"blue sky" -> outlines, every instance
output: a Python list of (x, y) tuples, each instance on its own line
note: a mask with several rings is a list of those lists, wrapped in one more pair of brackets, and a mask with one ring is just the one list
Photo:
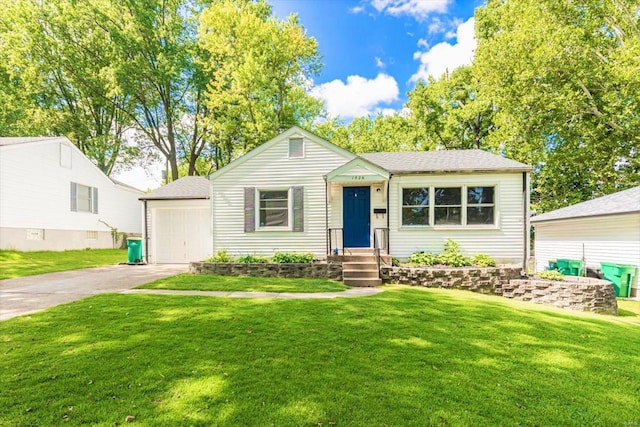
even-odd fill
[(387, 113), (400, 110), (406, 100), (406, 93), (412, 89), (418, 79), (426, 79), (430, 74), (437, 78), (447, 69), (451, 70), (460, 65), (470, 63), (475, 45), (473, 16), (475, 8), (483, 4), (482, 0), (271, 0), (274, 15), (282, 19), (292, 13), (297, 14), (308, 35), (317, 39), (324, 66), (322, 72), (314, 78), (313, 94), (323, 99), (330, 114), (340, 116), (347, 120), (368, 114)]

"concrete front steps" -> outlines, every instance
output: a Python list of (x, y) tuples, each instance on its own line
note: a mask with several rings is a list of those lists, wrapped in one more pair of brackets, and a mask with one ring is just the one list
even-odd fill
[[(334, 261), (341, 261), (343, 268), (343, 281), (347, 286), (358, 287), (366, 287), (379, 286), (382, 282), (379, 273), (375, 255), (373, 249), (366, 248), (364, 249), (359, 248), (357, 249), (345, 249), (345, 254), (331, 256), (330, 259)], [(390, 262), (391, 256), (384, 255), (380, 257), (388, 257)]]

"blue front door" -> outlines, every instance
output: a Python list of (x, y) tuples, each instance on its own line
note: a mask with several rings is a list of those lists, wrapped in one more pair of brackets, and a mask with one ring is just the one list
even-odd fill
[(370, 247), (370, 187), (343, 187), (343, 217), (344, 239), (344, 246), (349, 248), (362, 247)]

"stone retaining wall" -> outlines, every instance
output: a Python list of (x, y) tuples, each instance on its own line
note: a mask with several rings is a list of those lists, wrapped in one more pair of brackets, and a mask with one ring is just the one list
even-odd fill
[(521, 267), (502, 267), (474, 268), (473, 267), (457, 268), (419, 267), (383, 267), (381, 276), (383, 283), (391, 283), (434, 288), (444, 288), (468, 290), (475, 292), (487, 294), (501, 294), (502, 286), (512, 279), (520, 277)]
[(277, 277), (288, 278), (321, 278), (335, 280), (342, 280), (342, 264), (314, 263), (220, 263), (192, 262), (190, 265), (190, 272), (197, 274), (205, 274), (231, 276)]
[(553, 281), (533, 278), (527, 279), (511, 280), (508, 284), (502, 285), (502, 293), (504, 297), (550, 305), (566, 309), (617, 315), (617, 303), (613, 286), (609, 281), (592, 278), (565, 276), (565, 281)]

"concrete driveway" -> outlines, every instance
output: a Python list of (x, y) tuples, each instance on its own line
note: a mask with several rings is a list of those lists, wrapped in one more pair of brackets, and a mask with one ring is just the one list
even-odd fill
[(103, 293), (120, 292), (154, 280), (188, 271), (188, 264), (163, 264), (161, 265), (117, 265), (39, 275), (12, 279), (0, 280), (0, 320), (6, 320), (14, 317), (39, 311), (49, 307), (81, 299), (90, 296)]

